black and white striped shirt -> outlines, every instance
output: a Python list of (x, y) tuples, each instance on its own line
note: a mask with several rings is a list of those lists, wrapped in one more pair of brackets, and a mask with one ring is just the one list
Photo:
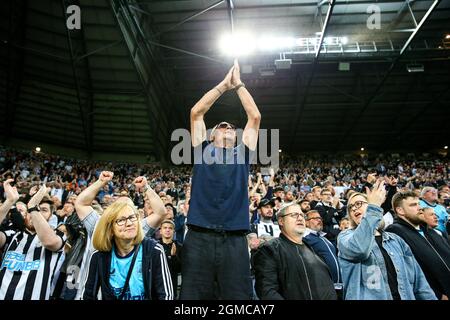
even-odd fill
[[(0, 300), (48, 300), (51, 293), (51, 285), (57, 270), (60, 267), (63, 253), (63, 246), (57, 252), (53, 252), (43, 247), (37, 235), (24, 231), (16, 232), (9, 230), (5, 232), (6, 237), (6, 241), (4, 253), (0, 268)], [(66, 237), (58, 232), (57, 233), (62, 239), (62, 243), (64, 244)]]

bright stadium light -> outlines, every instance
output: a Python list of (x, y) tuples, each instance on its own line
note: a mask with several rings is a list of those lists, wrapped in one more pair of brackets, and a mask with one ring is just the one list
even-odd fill
[(444, 149), (448, 149), (448, 146), (444, 146)]
[(278, 40), (276, 44), (277, 45), (279, 49), (292, 49), (295, 45), (295, 38), (291, 37), (282, 37), (277, 39)]
[(363, 147), (362, 146), (360, 150), (363, 151), (366, 149)]
[(41, 150), (41, 148), (40, 147), (36, 147), (35, 150), (38, 154)]
[(224, 54), (235, 57), (247, 55), (252, 53), (255, 49), (255, 42), (253, 37), (248, 33), (244, 32), (240, 32), (232, 35), (228, 34), (221, 37), (219, 44), (220, 49)]
[(296, 45), (296, 39), (292, 37), (279, 37), (267, 36), (263, 36), (258, 39), (257, 44), (258, 50), (262, 51), (285, 50), (294, 48)]
[(257, 42), (257, 44), (258, 50), (263, 51), (270, 51), (275, 49), (274, 46), (276, 39), (275, 37), (266, 36), (260, 37)]
[(340, 40), (341, 44), (345, 45), (348, 44), (348, 37), (344, 36), (345, 37), (341, 37)]

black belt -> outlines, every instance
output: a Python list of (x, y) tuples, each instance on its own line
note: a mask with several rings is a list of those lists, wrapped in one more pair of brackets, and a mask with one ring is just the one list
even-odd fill
[(205, 228), (194, 225), (188, 225), (188, 229), (191, 230), (198, 232), (204, 233), (208, 233), (222, 235), (246, 235), (247, 231), (243, 230), (229, 230), (217, 229), (213, 229)]

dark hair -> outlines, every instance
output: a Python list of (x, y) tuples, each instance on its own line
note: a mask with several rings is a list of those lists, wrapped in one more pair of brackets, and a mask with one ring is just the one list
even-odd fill
[(310, 211), (306, 212), (305, 217), (306, 215), (306, 219), (308, 219), (309, 215), (314, 214), (312, 213), (316, 213), (320, 215), (319, 211), (315, 210), (308, 210)]
[(392, 208), (395, 215), (397, 214), (396, 209), (397, 208), (401, 206), (403, 200), (404, 200), (411, 197), (412, 198), (418, 198), (418, 196), (412, 191), (400, 191), (395, 194), (392, 199)]
[(51, 212), (52, 214), (55, 210), (55, 206), (54, 202), (50, 197), (46, 196), (44, 196), (40, 203), (40, 204), (45, 203), (49, 204)]

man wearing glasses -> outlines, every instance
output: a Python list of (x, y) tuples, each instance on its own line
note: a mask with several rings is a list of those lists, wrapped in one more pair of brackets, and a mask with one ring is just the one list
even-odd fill
[[(250, 228), (249, 217), (248, 181), (251, 151), (256, 150), (261, 115), (252, 97), (240, 79), (239, 65), (236, 60), (234, 65), (229, 71), (224, 80), (204, 95), (191, 110), (191, 135), (195, 161), (193, 170), (190, 206), (187, 218), (188, 231), (185, 238), (181, 255), (182, 271), (182, 283), (180, 299), (198, 300), (209, 299), (251, 299), (252, 295), (249, 254), (245, 235)], [(242, 143), (236, 146), (236, 128), (227, 122), (222, 122), (215, 126), (208, 141), (204, 117), (213, 104), (224, 92), (232, 89), (236, 92), (247, 115), (247, 123), (243, 132)], [(197, 159), (200, 153), (201, 159)]]
[(323, 222), (322, 218), (317, 210), (311, 210), (306, 213), (306, 225), (307, 229), (303, 239), (306, 243), (312, 247), (315, 252), (323, 259), (328, 266), (330, 270), (337, 294), (341, 298), (343, 286), (338, 260), (336, 246), (326, 238), (326, 234), (323, 230)]
[(281, 230), (280, 236), (263, 244), (254, 255), (254, 263), (256, 283), (255, 288), (258, 297), (263, 300), (280, 300), (284, 299), (295, 300), (336, 300), (337, 298), (330, 272), (326, 264), (303, 239), (306, 229), (305, 218), (298, 204), (292, 204), (282, 208), (276, 216)]
[(367, 194), (354, 193), (349, 197), (347, 209), (350, 221), (351, 228), (340, 233), (337, 239), (338, 256), (344, 284), (345, 300), (437, 300), (410, 248), (404, 240), (394, 233), (383, 231), (384, 225), (382, 205), (386, 197), (386, 190), (384, 186), (384, 180), (378, 179), (373, 186), (372, 190), (367, 189)]

